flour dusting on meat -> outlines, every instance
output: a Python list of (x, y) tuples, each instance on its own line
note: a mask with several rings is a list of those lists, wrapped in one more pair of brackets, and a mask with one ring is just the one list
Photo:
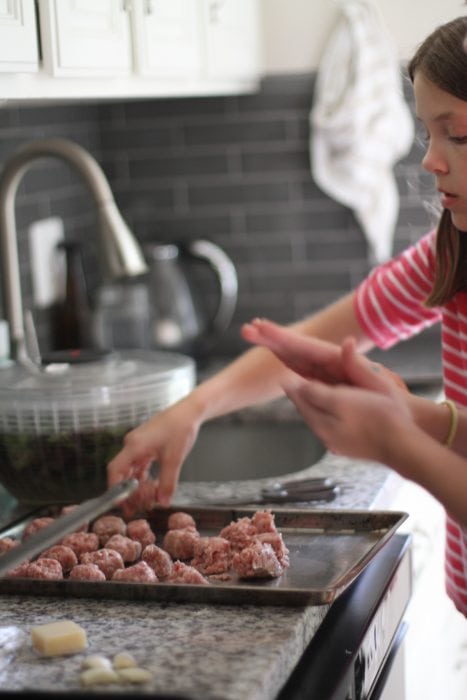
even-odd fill
[[(182, 511), (174, 512), (169, 515), (161, 546), (155, 545), (156, 537), (148, 520), (142, 517), (125, 522), (121, 517), (110, 514), (101, 516), (88, 526), (64, 537), (61, 542), (43, 551), (35, 561), (24, 563), (8, 573), (8, 577), (21, 577), (56, 580), (65, 579), (88, 581), (114, 581), (153, 584), (161, 582), (204, 585), (212, 581), (228, 581), (236, 577), (242, 579), (268, 579), (280, 577), (289, 566), (289, 552), (269, 510), (255, 512), (251, 518), (246, 516), (233, 521), (211, 536), (201, 536), (193, 516)], [(34, 519), (25, 529), (23, 539), (56, 520), (51, 517)], [(10, 537), (0, 538), (0, 556), (19, 544), (19, 540)]]

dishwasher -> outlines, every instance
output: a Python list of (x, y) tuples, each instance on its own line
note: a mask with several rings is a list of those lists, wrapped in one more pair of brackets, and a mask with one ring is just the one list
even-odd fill
[(404, 615), (412, 593), (411, 534), (395, 534), (349, 588), (335, 601), (287, 682), (278, 695), (276, 700), (303, 700), (308, 697), (322, 700), (405, 700), (404, 657), (404, 639), (407, 628)]

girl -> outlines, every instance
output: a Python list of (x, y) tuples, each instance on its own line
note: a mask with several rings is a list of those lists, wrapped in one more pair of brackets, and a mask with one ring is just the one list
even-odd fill
[[(315, 340), (307, 355), (313, 376), (326, 382), (348, 381), (338, 345), (348, 336), (354, 336), (359, 351), (365, 352), (375, 346), (386, 349), (441, 320), (443, 371), (446, 397), (460, 406), (467, 406), (467, 81), (467, 56), (464, 50), (464, 40), (467, 34), (467, 17), (461, 17), (437, 28), (422, 44), (409, 64), (409, 74), (414, 86), (417, 114), (426, 131), (427, 147), (422, 166), (434, 176), (443, 209), (438, 227), (392, 261), (374, 270), (356, 290), (325, 309), (293, 326), (294, 330)], [(255, 403), (279, 396), (290, 370), (266, 348), (258, 347), (250, 350), (212, 378), (197, 386), (191, 394), (129, 433), (125, 438), (123, 448), (108, 465), (109, 486), (133, 474), (141, 480), (140, 492), (127, 504), (130, 511), (137, 505), (148, 507), (156, 500), (168, 506), (175, 489), (182, 463), (192, 447), (202, 424), (210, 419)], [(446, 549), (447, 590), (459, 609), (467, 613), (467, 562), (461, 551), (463, 527), (448, 513)], [(444, 441), (449, 430), (453, 404), (434, 406), (426, 427), (422, 418), (420, 424), (437, 440)], [(147, 476), (152, 461), (159, 461), (159, 482), (151, 482)], [(457, 439), (451, 447), (464, 453)]]

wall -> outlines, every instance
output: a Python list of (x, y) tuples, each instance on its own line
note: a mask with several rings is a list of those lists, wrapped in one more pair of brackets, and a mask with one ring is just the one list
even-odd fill
[[(264, 26), (263, 39), (263, 53), (266, 73), (300, 73), (314, 70), (318, 67), (323, 50), (339, 16), (339, 0), (261, 0), (261, 8)], [(467, 8), (462, 0), (411, 0), (409, 12), (407, 0), (375, 0), (375, 4), (379, 10), (389, 33), (393, 39), (396, 51), (401, 61), (407, 60), (419, 42), (438, 25), (465, 13)]]
[[(257, 314), (288, 322), (331, 302), (354, 287), (368, 271), (366, 242), (350, 211), (324, 195), (314, 183), (310, 175), (308, 117), (313, 98), (315, 71), (303, 68), (303, 57), (286, 64), (282, 53), (280, 70), (266, 76), (257, 95), (106, 103), (3, 108), (0, 113), (0, 165), (22, 142), (47, 136), (67, 136), (88, 148), (103, 165), (123, 214), (142, 243), (154, 240), (183, 240), (204, 236), (223, 246), (236, 265), (239, 278), (239, 303), (232, 326), (215, 348), (217, 354), (233, 355), (245, 348), (239, 336), (239, 324)], [(66, 236), (77, 236), (85, 242), (86, 267), (93, 290), (101, 281), (95, 255), (93, 204), (76, 175), (56, 161), (42, 163), (27, 174), (20, 188), (17, 207), (22, 280), (26, 307), (32, 305), (27, 242), (27, 225), (35, 220), (55, 214), (65, 219)], [(432, 191), (431, 180), (420, 170), (421, 147), (415, 141), (410, 154), (395, 166), (401, 207), (395, 238), (394, 252), (418, 238), (431, 224), (429, 201)], [(37, 314), (42, 347), (47, 348), (47, 314)], [(278, 1), (267, 0), (271, 8), (267, 23), (277, 16)], [(288, 27), (297, 14), (289, 12), (282, 16)], [(412, 100), (410, 84), (404, 83), (408, 101)], [(442, 7), (454, 8), (453, 0), (446, 0)], [(269, 68), (280, 68), (270, 59)], [(432, 22), (436, 13), (432, 6), (430, 16)]]
[[(142, 242), (154, 240), (184, 240), (194, 237), (206, 237), (223, 246), (236, 264), (240, 286), (239, 303), (232, 327), (216, 348), (219, 353), (234, 354), (243, 348), (238, 332), (240, 323), (258, 314), (284, 321), (294, 320), (349, 291), (368, 271), (366, 243), (350, 211), (325, 196), (314, 184), (310, 174), (308, 151), (308, 117), (313, 91), (313, 75), (267, 76), (259, 93), (250, 96), (123, 102), (91, 106), (75, 105), (56, 107), (8, 108), (1, 111), (0, 154), (3, 161), (21, 142), (49, 135), (68, 136), (90, 149), (104, 167), (124, 216)], [(47, 167), (39, 166), (23, 179), (18, 204), (23, 286), (27, 305), (31, 305), (26, 236), (28, 222), (54, 214), (64, 217), (67, 236), (78, 235), (86, 242), (87, 269), (94, 285), (100, 281), (93, 248), (94, 207), (72, 171), (52, 160)], [(401, 196), (401, 211), (396, 236), (395, 251), (418, 238), (428, 225), (430, 218), (418, 196), (426, 190), (426, 181), (419, 170), (420, 151), (416, 143), (409, 156), (397, 165), (396, 170)]]

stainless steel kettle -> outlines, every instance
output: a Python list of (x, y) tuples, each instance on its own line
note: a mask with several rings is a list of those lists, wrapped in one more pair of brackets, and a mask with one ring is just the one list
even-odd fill
[[(153, 243), (144, 248), (146, 258), (149, 268), (149, 302), (151, 311), (150, 342), (154, 348), (187, 352), (191, 354), (203, 354), (230, 324), (236, 307), (238, 290), (238, 280), (234, 264), (227, 254), (217, 245), (208, 240), (198, 239), (183, 245)], [(216, 290), (212, 294), (212, 279), (208, 280), (205, 274), (206, 266), (214, 275)]]

